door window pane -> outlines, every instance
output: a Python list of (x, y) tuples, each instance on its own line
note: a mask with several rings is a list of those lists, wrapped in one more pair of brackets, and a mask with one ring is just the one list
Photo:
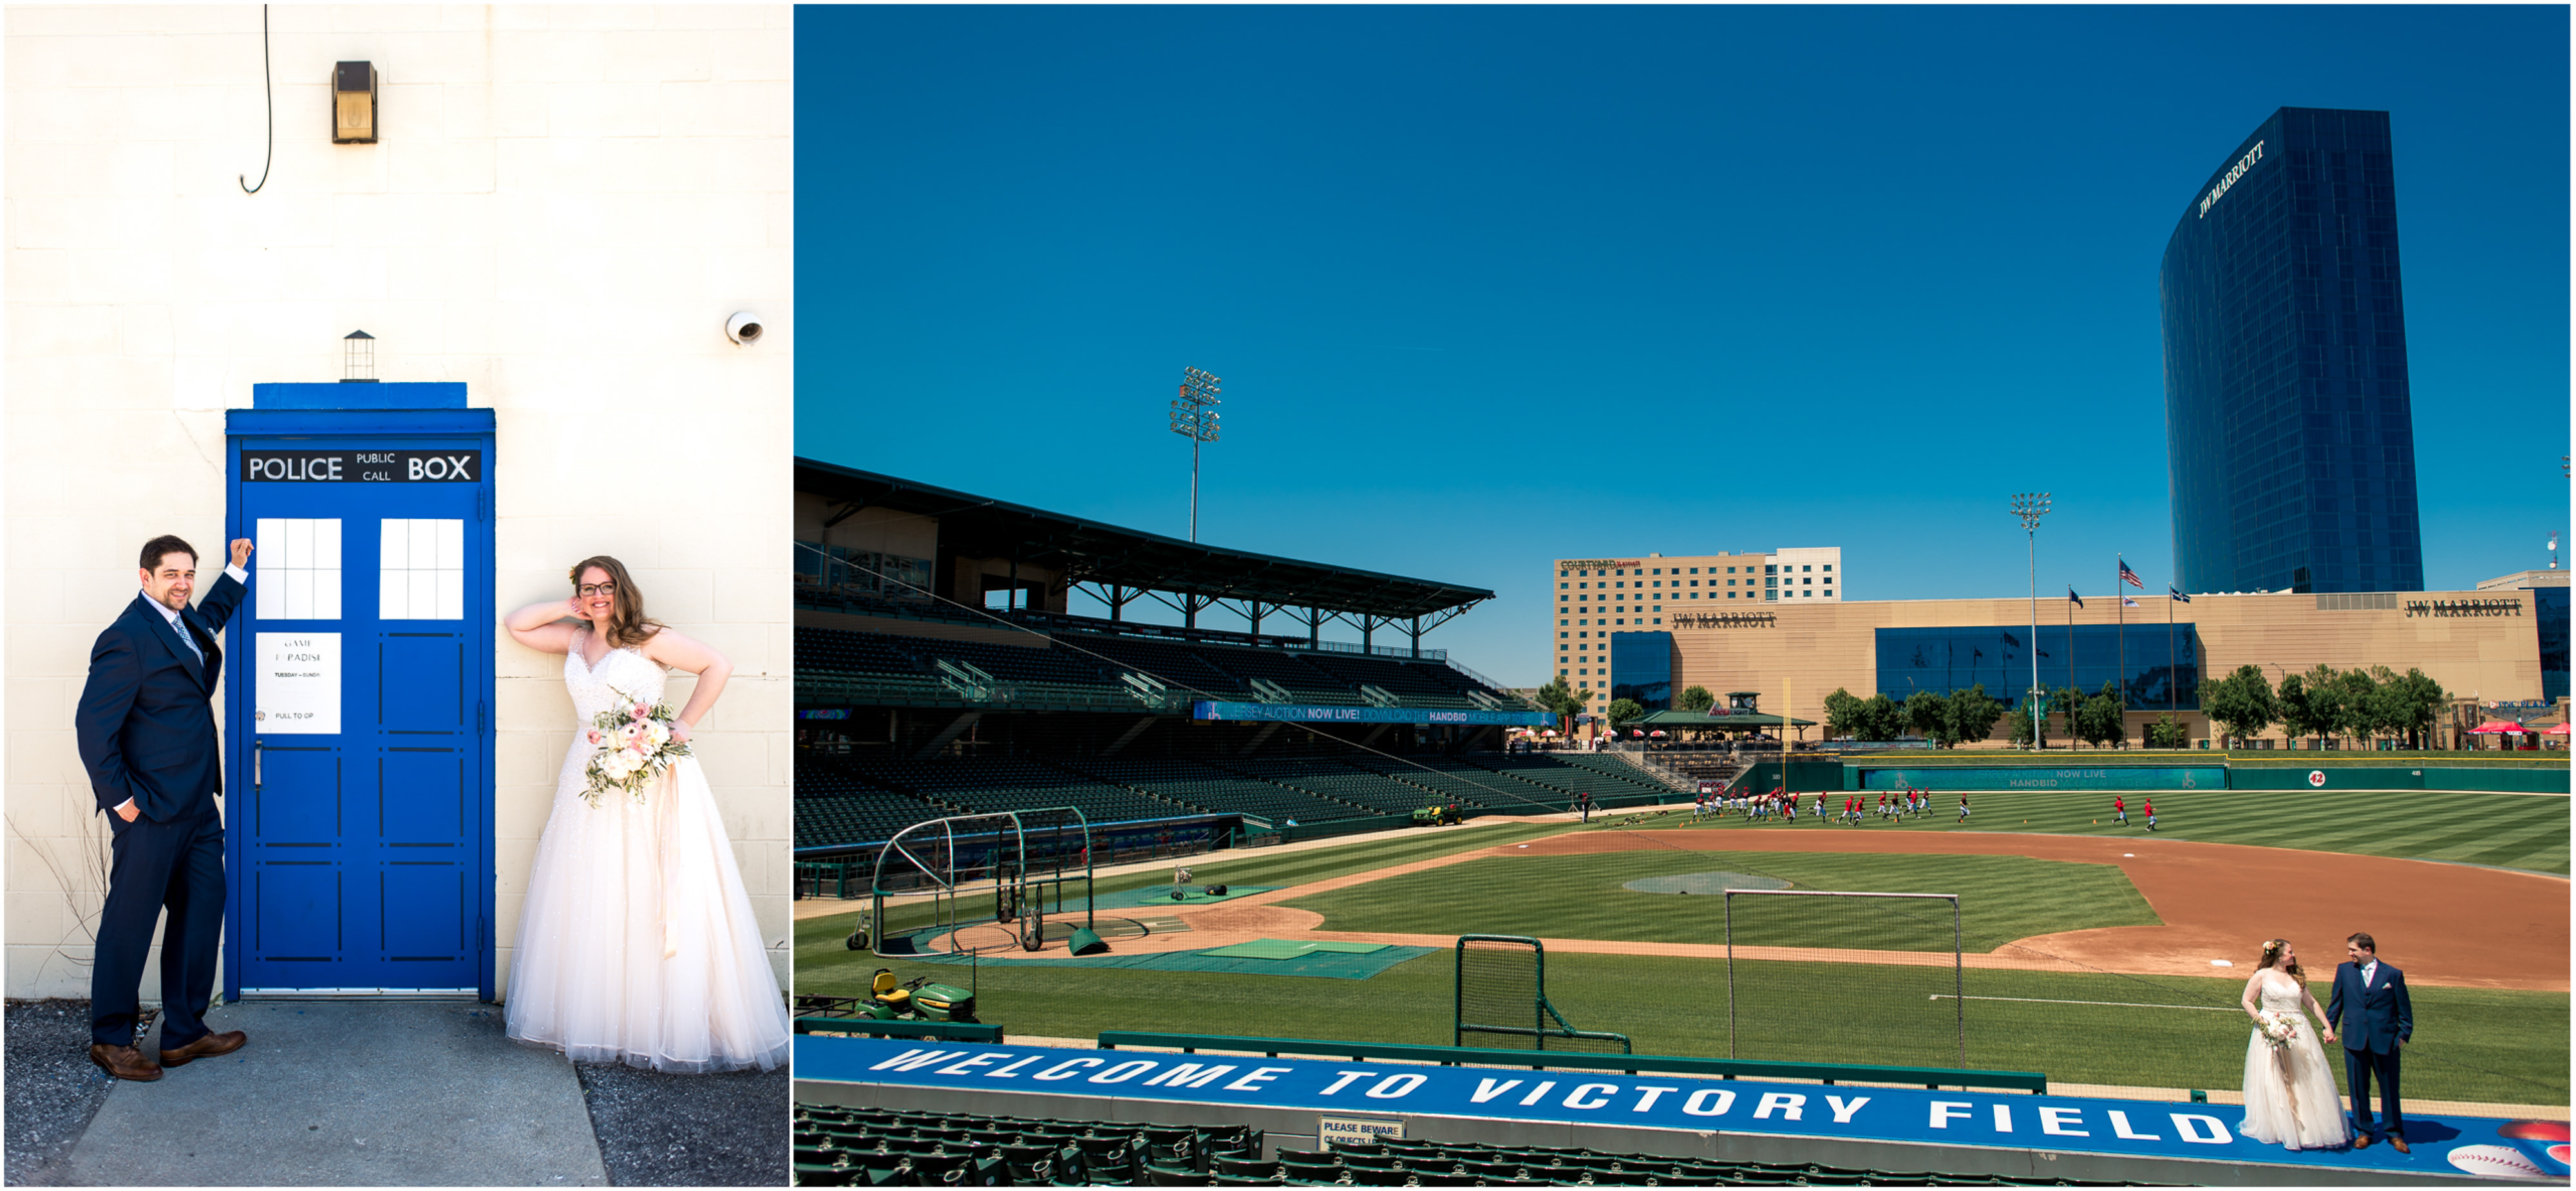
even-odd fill
[(461, 519), (384, 519), (380, 524), (380, 620), (463, 620), (463, 523)]
[(341, 519), (261, 518), (255, 523), (253, 559), (256, 615), (262, 620), (338, 620), (341, 616)]

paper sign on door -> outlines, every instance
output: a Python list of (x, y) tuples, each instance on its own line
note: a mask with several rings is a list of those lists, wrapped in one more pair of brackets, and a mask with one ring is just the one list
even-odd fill
[(342, 678), (341, 633), (260, 632), (256, 634), (255, 731), (262, 734), (339, 734)]

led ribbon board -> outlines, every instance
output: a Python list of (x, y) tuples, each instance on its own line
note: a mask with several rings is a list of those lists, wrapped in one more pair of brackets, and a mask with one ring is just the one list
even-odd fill
[(1199, 700), (1193, 702), (1192, 718), (1202, 720), (1231, 720), (1300, 723), (1325, 723), (1502, 726), (1551, 726), (1554, 718), (1545, 712), (1432, 709), (1395, 707), (1290, 705)]

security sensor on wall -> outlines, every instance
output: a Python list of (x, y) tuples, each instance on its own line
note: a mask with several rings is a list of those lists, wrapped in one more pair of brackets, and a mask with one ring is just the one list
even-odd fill
[(757, 315), (748, 312), (737, 312), (728, 319), (725, 329), (726, 337), (737, 345), (749, 345), (757, 342), (763, 333), (763, 326)]

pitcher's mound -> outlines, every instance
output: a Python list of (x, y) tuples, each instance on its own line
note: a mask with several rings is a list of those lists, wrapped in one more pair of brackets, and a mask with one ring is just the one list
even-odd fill
[(1725, 872), (1708, 872), (1643, 878), (1625, 883), (1623, 887), (1631, 891), (1645, 893), (1707, 895), (1720, 894), (1729, 889), (1775, 890), (1791, 888), (1790, 881), (1767, 876)]

